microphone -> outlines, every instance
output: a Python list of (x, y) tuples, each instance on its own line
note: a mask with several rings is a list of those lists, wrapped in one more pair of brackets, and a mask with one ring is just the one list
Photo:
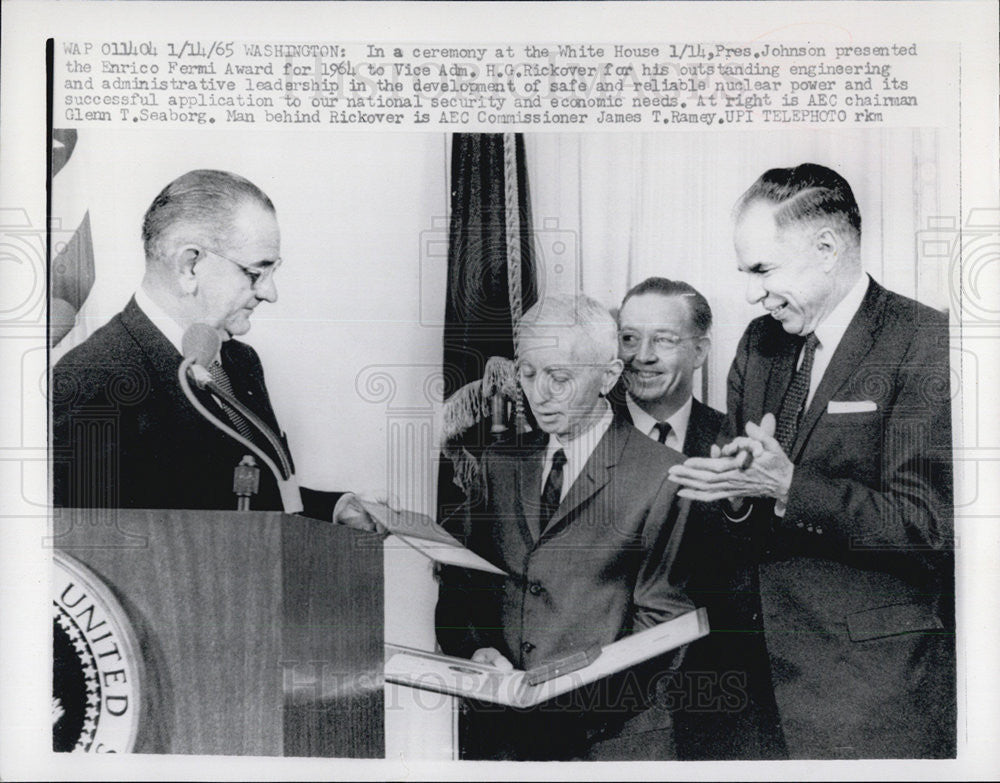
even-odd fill
[[(221, 340), (216, 330), (206, 324), (194, 323), (186, 330), (182, 339), (184, 358), (178, 370), (179, 383), (186, 396), (196, 410), (213, 425), (255, 453), (271, 470), (278, 484), (285, 513), (296, 513), (302, 510), (301, 496), (294, 478), (290, 460), (281, 441), (264, 421), (237, 399), (216, 384), (207, 368), (219, 353)], [(188, 381), (189, 377), (201, 389), (207, 390), (225, 405), (234, 410), (258, 431), (272, 447), (281, 464), (280, 470), (263, 450), (210, 412), (192, 393)]]
[(182, 352), (185, 359), (191, 358), (192, 362), (188, 370), (190, 375), (200, 389), (204, 389), (211, 384), (214, 385), (211, 375), (207, 369), (219, 353), (221, 346), (221, 339), (216, 330), (206, 324), (194, 323), (185, 332), (182, 339)]

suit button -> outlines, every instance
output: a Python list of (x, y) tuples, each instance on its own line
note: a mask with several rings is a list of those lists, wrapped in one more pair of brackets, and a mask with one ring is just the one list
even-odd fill
[(540, 584), (532, 582), (529, 587), (529, 591), (532, 595), (537, 596), (541, 594), (543, 589)]
[(527, 654), (531, 653), (535, 649), (535, 645), (529, 642), (524, 642), (521, 646), (522, 653)]
[(801, 529), (804, 527), (804, 523), (800, 522), (797, 522), (796, 525), (797, 528)]
[(821, 527), (817, 527), (815, 530), (815, 531), (818, 535), (822, 535), (823, 534), (823, 530)]

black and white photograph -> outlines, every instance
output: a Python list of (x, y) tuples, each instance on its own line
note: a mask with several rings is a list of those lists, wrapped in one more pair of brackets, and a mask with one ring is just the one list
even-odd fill
[[(3, 184), (5, 382), (3, 733), (9, 779), (552, 778), (672, 779), (990, 778), (1000, 771), (995, 745), (996, 487), (992, 472), (999, 436), (989, 400), (996, 377), (998, 231), (996, 11), (984, 3), (864, 3), (37, 3), (6, 2), (3, 14), (25, 21), (20, 37), (4, 31)], [(191, 9), (190, 24), (167, 20), (169, 7)], [(32, 52), (31, 71), (9, 66), (20, 51)], [(15, 126), (15, 99), (33, 119)]]

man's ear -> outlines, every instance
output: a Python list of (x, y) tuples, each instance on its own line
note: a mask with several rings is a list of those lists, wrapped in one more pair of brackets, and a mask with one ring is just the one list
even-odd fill
[(824, 226), (814, 235), (814, 245), (821, 258), (822, 267), (825, 272), (830, 272), (836, 264), (842, 247), (842, 242), (840, 236), (829, 226)]
[(175, 249), (171, 259), (172, 265), (182, 290), (185, 294), (192, 295), (197, 291), (198, 281), (195, 272), (196, 265), (205, 257), (204, 251), (196, 245), (182, 245)]
[(707, 358), (711, 345), (711, 339), (706, 335), (693, 339), (693, 343), (695, 351), (695, 360), (693, 365), (696, 369), (703, 366)]
[(622, 359), (615, 358), (604, 367), (601, 389), (602, 395), (606, 396), (614, 387), (622, 373), (624, 366)]

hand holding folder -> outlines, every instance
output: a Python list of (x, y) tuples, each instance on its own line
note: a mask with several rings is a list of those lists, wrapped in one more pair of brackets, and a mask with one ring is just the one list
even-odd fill
[(573, 651), (566, 657), (528, 671), (516, 670), (506, 672), (489, 665), (451, 656), (441, 655), (391, 644), (385, 644), (385, 677), (387, 681), (422, 689), (516, 707), (530, 707), (650, 659), (707, 635), (709, 628), (706, 610), (701, 608), (603, 646), (598, 654), (596, 650)]
[(429, 516), (411, 510), (391, 508), (386, 502), (373, 501), (352, 493), (345, 493), (338, 503), (334, 513), (334, 519), (349, 524), (345, 518), (351, 507), (359, 508), (367, 518), (375, 523), (376, 527), (417, 550), (433, 561), (502, 575), (506, 573), (483, 558), (467, 549), (453, 536), (446, 531)]

